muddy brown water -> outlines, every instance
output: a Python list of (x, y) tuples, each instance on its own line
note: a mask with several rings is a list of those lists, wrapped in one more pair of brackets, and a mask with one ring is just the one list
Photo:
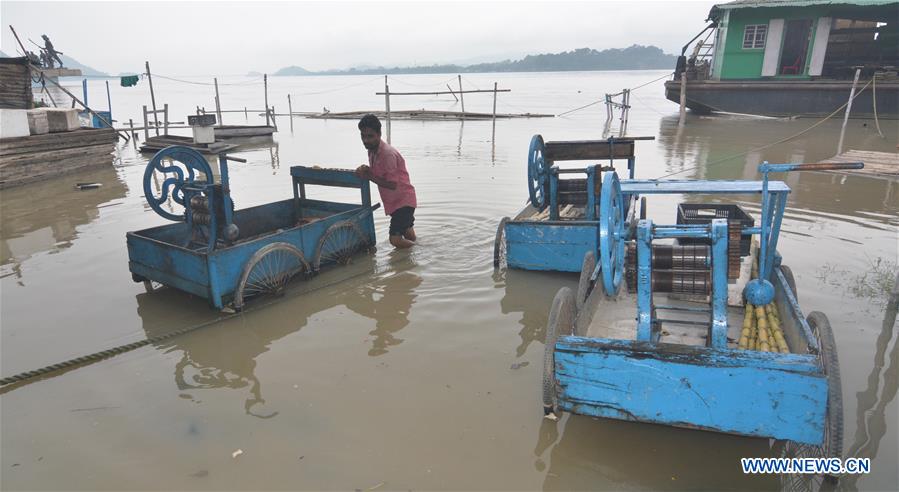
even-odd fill
[[(498, 121), (494, 146), (489, 122), (393, 122), (393, 144), (404, 154), (420, 201), (415, 224), (422, 243), (410, 251), (393, 252), (386, 241), (387, 219), (377, 211), (378, 252), (308, 282), (295, 282), (284, 299), (195, 332), (4, 391), (0, 397), (0, 486), (4, 489), (638, 489), (779, 489), (777, 478), (742, 475), (739, 457), (771, 455), (768, 440), (568, 415), (556, 423), (541, 418), (540, 383), (545, 325), (552, 297), (561, 286), (575, 286), (577, 275), (492, 270), (492, 245), (499, 218), (518, 212), (526, 197), (526, 152), (531, 135), (541, 132), (548, 141), (600, 138), (605, 110), (598, 105), (562, 118)], [(146, 159), (122, 143), (111, 166), (0, 192), (0, 368), (5, 376), (217, 318), (203, 300), (169, 289), (148, 293), (129, 276), (124, 233), (166, 223), (143, 201), (142, 178)], [(899, 182), (861, 176), (803, 173), (784, 177), (792, 189), (779, 249), (795, 273), (803, 311), (825, 311), (834, 327), (842, 366), (846, 455), (872, 458), (872, 474), (842, 480), (846, 490), (897, 490), (897, 328), (887, 319), (885, 286), (895, 276), (899, 246)], [(754, 178), (759, 162), (813, 162), (835, 154), (841, 121), (835, 119), (790, 142), (752, 151), (809, 127), (815, 121), (691, 115), (683, 129), (676, 124), (677, 106), (664, 100), (660, 82), (635, 91), (628, 134), (656, 136), (655, 141), (637, 143), (637, 176), (713, 179)], [(353, 168), (366, 160), (353, 121), (279, 120), (274, 143), (251, 146), (235, 154), (249, 163), (230, 165), (233, 194), (238, 209), (290, 197), (289, 166), (298, 164)], [(559, 113), (663, 75), (662, 71), (597, 73), (469, 75), (465, 84), (486, 89), (495, 80), (514, 91), (499, 97), (499, 111)], [(379, 109), (383, 79), (355, 77), (272, 77), (270, 97), (282, 112), (291, 93), (295, 111)], [(213, 106), (211, 88), (161, 80), (156, 94), (177, 115), (192, 113), (196, 105)], [(887, 151), (896, 150), (897, 122), (882, 120), (883, 140), (869, 121), (851, 120), (845, 148)], [(113, 89), (115, 118), (138, 120), (140, 104), (147, 104), (146, 86)], [(224, 107), (261, 106), (261, 85), (223, 86)], [(450, 97), (392, 100), (395, 109), (458, 109)], [(437, 89), (449, 76), (393, 76), (392, 87)], [(650, 217), (673, 224), (678, 197), (650, 198)], [(491, 98), (465, 98), (468, 111), (491, 111)], [(342, 191), (311, 189), (312, 197), (351, 198)], [(736, 198), (753, 215), (760, 211), (756, 197)], [(99, 182), (101, 189), (76, 191), (74, 182)], [(244, 124), (244, 115), (229, 114), (225, 123)]]

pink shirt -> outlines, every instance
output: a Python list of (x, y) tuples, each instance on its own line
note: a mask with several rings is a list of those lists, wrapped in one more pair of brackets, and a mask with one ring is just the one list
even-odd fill
[(385, 213), (389, 215), (393, 214), (397, 209), (408, 206), (413, 208), (417, 206), (417, 202), (415, 190), (411, 183), (406, 167), (404, 158), (397, 150), (382, 140), (376, 152), (368, 151), (371, 173), (375, 176), (398, 184), (394, 190), (378, 186)]

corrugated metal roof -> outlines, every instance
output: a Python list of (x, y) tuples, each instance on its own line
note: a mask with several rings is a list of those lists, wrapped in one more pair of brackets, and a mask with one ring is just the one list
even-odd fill
[(841, 5), (876, 6), (885, 6), (891, 4), (895, 4), (899, 5), (899, 1), (893, 0), (737, 0), (722, 4), (716, 4), (713, 9), (723, 10), (745, 8), (768, 7), (796, 7), (826, 5)]
[(895, 0), (736, 0), (728, 3), (717, 4), (712, 7), (706, 20), (717, 19), (723, 10), (731, 10), (747, 8), (782, 7), (801, 7), (835, 5), (865, 7), (886, 7), (894, 4), (899, 10), (899, 1)]

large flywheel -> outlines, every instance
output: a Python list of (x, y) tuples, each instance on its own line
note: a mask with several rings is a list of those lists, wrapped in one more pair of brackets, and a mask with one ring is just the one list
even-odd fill
[(161, 216), (172, 221), (185, 221), (185, 214), (176, 214), (162, 208), (170, 199), (182, 207), (186, 207), (184, 190), (184, 186), (195, 183), (200, 184), (213, 184), (214, 180), (211, 168), (205, 157), (196, 150), (183, 146), (171, 146), (157, 152), (146, 166), (143, 182), (145, 198), (152, 209)]
[(613, 171), (608, 171), (603, 174), (600, 201), (599, 232), (601, 273), (603, 277), (603, 286), (608, 297), (617, 295), (625, 271), (626, 233), (625, 203), (617, 173)]
[(528, 155), (528, 180), (529, 196), (531, 204), (537, 209), (541, 210), (546, 206), (549, 183), (549, 171), (545, 157), (545, 145), (542, 136), (538, 134), (533, 136), (530, 145)]

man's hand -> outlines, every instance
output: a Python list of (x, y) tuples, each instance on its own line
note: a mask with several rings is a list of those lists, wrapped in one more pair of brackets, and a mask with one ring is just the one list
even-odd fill
[(355, 171), (356, 176), (362, 179), (371, 179), (371, 171), (369, 165), (360, 165)]

